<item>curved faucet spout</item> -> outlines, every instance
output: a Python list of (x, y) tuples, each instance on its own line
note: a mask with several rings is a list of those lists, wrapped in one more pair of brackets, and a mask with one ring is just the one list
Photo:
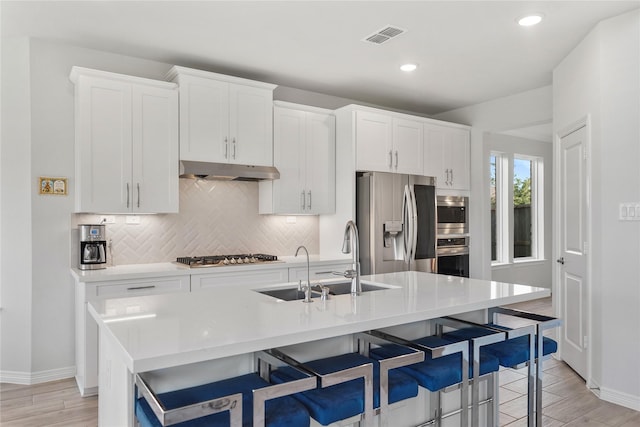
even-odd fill
[(309, 254), (307, 248), (302, 245), (296, 249), (295, 257), (297, 257), (300, 250), (302, 249), (306, 252), (307, 270), (307, 285), (304, 287), (300, 287), (299, 290), (305, 290), (305, 297), (303, 302), (309, 303), (314, 301), (311, 299), (311, 292), (310, 271), (310, 267)]
[(351, 253), (352, 255), (352, 269), (344, 273), (346, 277), (352, 278), (351, 291), (352, 295), (359, 295), (362, 293), (362, 289), (360, 279), (359, 245), (359, 239), (357, 225), (350, 219), (345, 226), (344, 238), (342, 252), (346, 254)]

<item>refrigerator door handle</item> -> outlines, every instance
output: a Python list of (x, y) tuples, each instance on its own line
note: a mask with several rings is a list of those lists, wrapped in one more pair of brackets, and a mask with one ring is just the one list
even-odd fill
[(412, 235), (411, 256), (410, 260), (415, 260), (416, 251), (417, 245), (418, 227), (417, 218), (417, 205), (414, 187), (413, 185), (410, 185), (409, 188), (411, 199), (412, 206), (412, 210), (411, 214), (412, 216), (411, 220), (412, 224)]
[(416, 218), (417, 210), (415, 196), (413, 186), (407, 185), (405, 187), (405, 192), (403, 202), (403, 213), (405, 225), (404, 240), (404, 256), (405, 262), (409, 263), (410, 261), (415, 259), (417, 236)]
[(410, 252), (412, 231), (411, 216), (410, 212), (411, 208), (411, 197), (408, 185), (405, 185), (404, 191), (402, 212), (404, 225), (403, 236), (404, 245), (403, 250), (403, 255), (404, 261), (408, 263), (410, 259)]

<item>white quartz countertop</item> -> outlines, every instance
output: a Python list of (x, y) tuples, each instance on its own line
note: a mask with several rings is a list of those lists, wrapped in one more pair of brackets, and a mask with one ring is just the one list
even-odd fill
[[(312, 304), (295, 301), (286, 302), (248, 289), (238, 289), (231, 287), (208, 291), (102, 300), (89, 303), (89, 311), (96, 320), (104, 333), (117, 341), (123, 352), (122, 357), (131, 372), (141, 372), (186, 364), (364, 331), (477, 310), (550, 296), (550, 289), (418, 272), (401, 272), (368, 276), (364, 276), (362, 280), (387, 285), (389, 289), (364, 293), (359, 296), (344, 295), (332, 296), (326, 302), (316, 298)], [(277, 288), (285, 285), (269, 285), (255, 289)]]
[[(71, 268), (71, 272), (76, 281), (85, 283), (105, 281), (124, 280), (143, 278), (183, 275), (193, 275), (212, 274), (228, 272), (238, 272), (262, 269), (262, 270), (295, 267), (306, 267), (306, 256), (279, 256), (277, 262), (269, 262), (254, 264), (209, 267), (193, 268), (174, 262), (139, 264), (120, 265), (98, 270), (80, 270), (76, 268)], [(350, 258), (332, 258), (310, 255), (310, 263), (312, 267), (327, 265), (351, 263)]]

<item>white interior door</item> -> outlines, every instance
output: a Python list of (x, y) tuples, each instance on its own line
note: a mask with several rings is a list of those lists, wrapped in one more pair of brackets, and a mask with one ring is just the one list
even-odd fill
[(588, 209), (586, 163), (586, 125), (560, 138), (560, 250), (558, 262), (559, 271), (560, 315), (563, 320), (561, 338), (562, 358), (579, 374), (585, 379), (587, 375), (587, 353), (586, 349), (588, 320), (587, 289), (587, 213)]

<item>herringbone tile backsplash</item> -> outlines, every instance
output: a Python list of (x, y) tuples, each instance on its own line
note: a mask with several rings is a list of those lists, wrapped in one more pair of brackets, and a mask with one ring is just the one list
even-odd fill
[[(318, 216), (297, 216), (294, 224), (287, 223), (285, 216), (258, 215), (258, 184), (254, 182), (235, 182), (180, 179), (180, 214), (139, 215), (140, 225), (125, 224), (125, 215), (115, 215), (116, 223), (106, 225), (107, 238), (112, 240), (112, 261), (114, 265), (148, 263), (173, 261), (180, 256), (189, 256), (246, 253), (267, 253), (281, 256), (294, 255), (298, 245), (305, 245), (311, 254), (317, 254), (319, 250)], [(83, 223), (97, 223), (98, 216), (93, 214), (76, 214), (72, 220), (72, 228)]]

